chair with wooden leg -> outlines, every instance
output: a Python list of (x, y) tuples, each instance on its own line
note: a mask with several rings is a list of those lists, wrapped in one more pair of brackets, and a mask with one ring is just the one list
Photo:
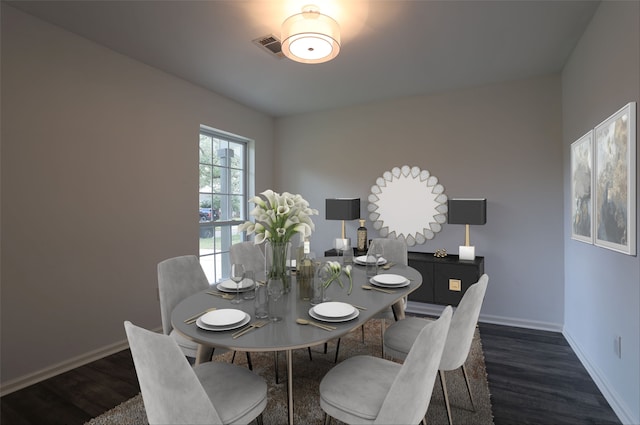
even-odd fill
[[(445, 376), (445, 371), (451, 371), (461, 368), (465, 381), (472, 407), (475, 410), (467, 373), (465, 363), (468, 356), (489, 279), (488, 275), (483, 274), (478, 281), (469, 287), (462, 298), (453, 316), (443, 355), (439, 367), (439, 375), (442, 386), (449, 424), (453, 424)], [(383, 341), (385, 354), (395, 359), (404, 359), (408, 354), (422, 329), (432, 321), (415, 317), (408, 317), (393, 324), (386, 330)]]
[(349, 358), (333, 368), (325, 375), (320, 384), (320, 405), (326, 414), (325, 423), (332, 417), (349, 424), (416, 424), (423, 420), (429, 405), (436, 375), (449, 329), (452, 311), (451, 307), (447, 307), (439, 319), (423, 327), (403, 364), (372, 356), (357, 356)]

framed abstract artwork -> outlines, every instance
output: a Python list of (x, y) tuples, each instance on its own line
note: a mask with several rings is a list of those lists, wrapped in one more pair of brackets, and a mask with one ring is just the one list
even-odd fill
[(595, 219), (594, 228), (594, 241), (595, 245), (630, 255), (636, 255), (636, 103), (632, 102), (623, 107), (597, 126), (594, 130), (594, 215)]
[(593, 204), (592, 200), (593, 154), (593, 130), (589, 132), (571, 144), (571, 197), (572, 239), (588, 243), (593, 243)]

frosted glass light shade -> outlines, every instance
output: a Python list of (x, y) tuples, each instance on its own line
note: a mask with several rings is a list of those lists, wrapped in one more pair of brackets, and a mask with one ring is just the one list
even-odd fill
[(292, 60), (303, 63), (323, 63), (335, 58), (340, 52), (340, 32), (338, 23), (330, 17), (322, 14), (318, 11), (311, 8), (305, 8), (302, 13), (291, 16), (284, 21), (281, 31), (281, 47), (285, 56)]

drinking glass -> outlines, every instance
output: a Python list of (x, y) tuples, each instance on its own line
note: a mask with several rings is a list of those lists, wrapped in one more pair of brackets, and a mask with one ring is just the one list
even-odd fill
[(242, 302), (242, 298), (240, 294), (240, 284), (244, 278), (245, 274), (245, 270), (243, 264), (232, 264), (231, 269), (231, 274), (230, 278), (236, 285), (236, 294), (235, 298), (230, 302), (233, 304), (238, 304)]
[(354, 260), (353, 249), (350, 245), (351, 244), (347, 244), (342, 250), (342, 265), (348, 265), (353, 264)]
[(246, 286), (249, 287), (253, 286), (254, 287), (249, 290), (247, 290), (243, 292), (243, 299), (246, 300), (250, 300), (255, 298), (255, 287), (256, 283), (254, 273), (252, 270), (247, 270), (246, 269), (244, 278), (245, 280)]
[(274, 322), (283, 320), (284, 314), (284, 307), (285, 301), (283, 296), (284, 294), (284, 285), (281, 278), (269, 278), (267, 285), (267, 289), (269, 297), (268, 303), (269, 307), (269, 319)]
[(378, 273), (378, 268), (380, 260), (384, 256), (383, 247), (379, 244), (374, 241), (370, 245), (369, 249), (367, 253), (366, 262), (366, 276), (370, 278), (376, 276)]
[(255, 310), (254, 314), (256, 319), (265, 319), (269, 317), (268, 303), (269, 299), (267, 285), (262, 282), (256, 282), (255, 291), (255, 297), (254, 304)]

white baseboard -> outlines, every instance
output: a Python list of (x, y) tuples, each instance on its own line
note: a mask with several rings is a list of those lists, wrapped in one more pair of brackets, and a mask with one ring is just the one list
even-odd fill
[[(0, 398), (11, 393), (42, 381), (74, 369), (118, 352), (128, 348), (128, 341), (125, 339), (106, 346), (83, 354), (32, 373), (28, 374), (1, 384), (0, 389)], [(152, 329), (156, 332), (161, 332), (161, 328)]]
[(446, 306), (430, 304), (412, 301), (408, 301), (405, 309), (407, 313), (410, 313), (423, 315), (439, 317)]
[(590, 362), (589, 358), (577, 341), (573, 339), (570, 333), (564, 331), (563, 335), (591, 377), (592, 379), (607, 401), (620, 421), (624, 424), (636, 424), (640, 423), (640, 418), (633, 418), (633, 415), (629, 408), (624, 403), (614, 388), (609, 382), (605, 375), (597, 366)]
[(494, 324), (539, 330), (555, 332), (561, 333), (563, 330), (563, 325), (558, 323), (546, 322), (499, 316), (491, 315), (485, 315), (481, 314), (479, 320), (480, 322)]
[[(605, 398), (620, 421), (624, 424), (640, 424), (640, 418), (634, 418), (632, 413), (609, 382), (604, 374), (594, 365), (590, 362), (588, 357), (577, 342), (566, 332), (561, 324), (527, 320), (498, 316), (480, 314), (479, 322), (555, 332), (561, 332)], [(434, 316), (439, 317), (445, 306), (408, 301), (406, 312), (410, 313)]]
[[(491, 315), (487, 315), (481, 314), (479, 318), (479, 322), (532, 329), (556, 332), (562, 332), (563, 328), (561, 324), (546, 322), (518, 319), (520, 318), (514, 318)], [(445, 306), (409, 301), (407, 304), (406, 312), (410, 313), (435, 316), (440, 316)]]
[(124, 340), (72, 358), (54, 365), (7, 382), (2, 384), (0, 391), (0, 398), (11, 393), (55, 376), (92, 362), (100, 359), (128, 348), (128, 343), (126, 339)]

